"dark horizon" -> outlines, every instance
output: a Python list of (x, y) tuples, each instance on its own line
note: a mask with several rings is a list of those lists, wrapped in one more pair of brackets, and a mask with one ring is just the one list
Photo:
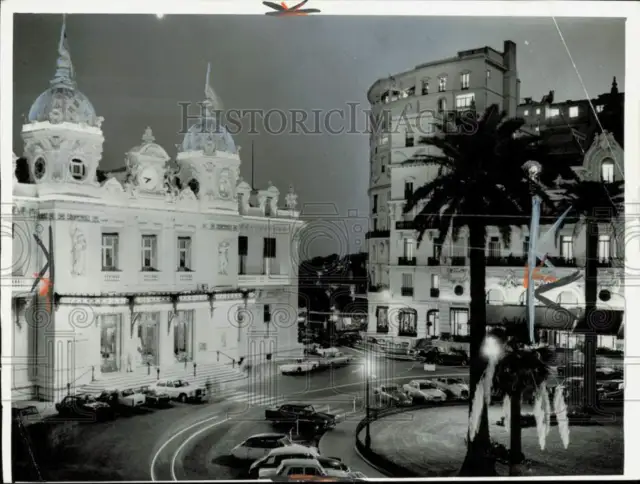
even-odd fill
[[(342, 109), (349, 111), (349, 103), (356, 103), (358, 116), (369, 108), (365, 93), (377, 79), (414, 68), (418, 64), (455, 55), (458, 51), (487, 45), (501, 51), (504, 39), (515, 41), (522, 102), (526, 96), (537, 100), (553, 89), (557, 101), (587, 97), (551, 18), (343, 17), (321, 16), (286, 20), (264, 16), (167, 15), (160, 20), (154, 15), (73, 15), (67, 15), (68, 40), (79, 88), (91, 101), (99, 116), (103, 116), (105, 141), (101, 169), (112, 169), (124, 165), (124, 153), (138, 144), (145, 128), (151, 126), (157, 141), (175, 159), (181, 121), (180, 102), (202, 102), (207, 61), (212, 63), (211, 83), (226, 107), (234, 109), (302, 111)], [(308, 243), (307, 257), (359, 251), (364, 244), (364, 234), (368, 229), (369, 143), (367, 134), (249, 134), (243, 131), (234, 136), (237, 145), (243, 146), (241, 175), (251, 180), (251, 142), (255, 144), (255, 181), (260, 188), (272, 180), (284, 196), (290, 184), (295, 187), (305, 216), (319, 220), (315, 232), (323, 238)], [(62, 15), (16, 14), (14, 30), (14, 153), (22, 155), (21, 124), (32, 103), (48, 86), (54, 72)], [(616, 75), (620, 91), (624, 91), (625, 19), (565, 18), (557, 20), (591, 99), (610, 90), (612, 77)], [(344, 236), (327, 235), (331, 219), (344, 227)]]

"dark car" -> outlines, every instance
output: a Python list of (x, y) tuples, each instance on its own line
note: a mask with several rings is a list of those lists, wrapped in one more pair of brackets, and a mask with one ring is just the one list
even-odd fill
[(171, 406), (171, 398), (169, 394), (144, 386), (136, 391), (145, 395), (145, 405), (150, 407), (163, 408)]
[(40, 413), (37, 408), (33, 405), (30, 405), (22, 407), (12, 407), (12, 420), (13, 424), (19, 424), (17, 425), (27, 426), (39, 420), (40, 418)]
[(302, 431), (310, 428), (316, 431), (324, 431), (335, 427), (336, 423), (336, 416), (327, 413), (317, 412), (312, 405), (300, 404), (284, 404), (275, 408), (269, 408), (265, 410), (265, 419), (272, 422), (275, 425), (300, 426)]
[(621, 403), (624, 401), (624, 380), (612, 380), (603, 383), (599, 383), (598, 387), (598, 391), (599, 401), (604, 404)]
[(449, 351), (444, 351), (437, 347), (431, 347), (433, 348), (419, 350), (417, 354), (418, 358), (422, 360), (426, 363), (450, 366), (466, 366), (469, 360), (466, 352), (462, 350), (452, 349)]
[(112, 418), (115, 416), (113, 409), (108, 403), (100, 401), (91, 395), (87, 394), (82, 394), (78, 395), (71, 395), (64, 397), (62, 401), (56, 404), (56, 410), (60, 416), (69, 417), (85, 417), (94, 420), (102, 420)]

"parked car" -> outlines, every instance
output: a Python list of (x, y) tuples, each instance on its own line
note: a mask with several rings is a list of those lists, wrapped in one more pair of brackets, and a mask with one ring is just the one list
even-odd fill
[(129, 389), (127, 390), (105, 390), (98, 396), (97, 400), (108, 404), (115, 409), (133, 409), (141, 407), (145, 404), (146, 398), (144, 394)]
[(435, 385), (440, 389), (444, 391), (448, 398), (453, 399), (469, 399), (469, 386), (462, 378), (441, 377), (434, 380)]
[(353, 357), (344, 353), (339, 351), (326, 354), (321, 360), (321, 365), (331, 367), (339, 367), (344, 366), (349, 364), (353, 361)]
[(288, 480), (297, 480), (321, 477), (328, 477), (327, 473), (317, 459), (288, 459), (282, 461), (272, 477), (277, 478), (288, 478)]
[(171, 396), (166, 392), (162, 392), (157, 389), (150, 388), (148, 385), (137, 390), (137, 392), (143, 394), (145, 397), (145, 405), (150, 407), (163, 408), (170, 406)]
[(399, 384), (387, 384), (374, 389), (374, 394), (378, 400), (379, 404), (382, 406), (389, 406), (393, 405), (402, 406), (408, 406), (412, 404), (412, 400)]
[(274, 408), (269, 408), (265, 410), (265, 419), (276, 425), (285, 424), (291, 426), (298, 424), (307, 427), (311, 426), (314, 430), (323, 431), (335, 427), (336, 423), (336, 416), (327, 413), (317, 412), (312, 405), (298, 404), (284, 404)]
[(328, 477), (346, 478), (351, 477), (352, 472), (350, 468), (345, 464), (339, 458), (335, 457), (317, 457), (316, 459), (324, 469)]
[(249, 469), (249, 477), (252, 479), (267, 478), (275, 474), (277, 469), (283, 460), (295, 458), (300, 459), (314, 459), (321, 456), (316, 448), (293, 444), (293, 445), (274, 449), (266, 456), (254, 462)]
[(255, 461), (269, 454), (273, 449), (283, 447), (294, 445), (286, 434), (278, 433), (265, 433), (255, 435), (247, 439), (240, 444), (234, 447), (231, 451), (231, 455), (238, 460), (248, 460)]
[(12, 423), (25, 427), (31, 424), (36, 422), (40, 417), (40, 413), (35, 405), (28, 405), (27, 406), (17, 407), (12, 407)]
[(85, 417), (100, 420), (111, 418), (115, 416), (113, 409), (108, 403), (100, 401), (91, 395), (87, 394), (81, 394), (79, 395), (73, 395), (65, 396), (62, 401), (55, 405), (57, 411), (60, 416), (69, 417)]
[(436, 401), (444, 401), (448, 399), (444, 391), (440, 390), (432, 381), (426, 380), (413, 380), (404, 385), (403, 389), (412, 400), (413, 403), (429, 402)]
[(320, 361), (316, 360), (298, 359), (294, 363), (282, 365), (279, 367), (280, 371), (283, 375), (294, 374), (299, 374), (308, 373), (315, 370), (319, 369), (320, 365)]
[(362, 339), (359, 333), (344, 333), (338, 337), (338, 343), (342, 346), (346, 346), (351, 347), (356, 345), (362, 341)]
[(322, 348), (318, 348), (316, 353), (322, 357), (327, 357), (328, 355), (340, 353), (340, 351), (338, 348), (331, 346), (332, 347)]
[(604, 403), (620, 403), (624, 401), (624, 380), (612, 380), (605, 383), (601, 384), (600, 388), (598, 388), (599, 400)]
[(427, 349), (422, 349), (417, 352), (417, 357), (426, 363), (450, 366), (467, 366), (469, 359), (465, 351), (461, 350), (453, 349), (449, 351), (445, 351), (437, 347), (432, 347)]
[(196, 402), (202, 401), (206, 397), (207, 392), (204, 386), (200, 385), (193, 385), (184, 380), (177, 379), (175, 380), (160, 380), (153, 385), (152, 384), (149, 388), (158, 392), (168, 394), (172, 400), (177, 400), (181, 402), (195, 401)]

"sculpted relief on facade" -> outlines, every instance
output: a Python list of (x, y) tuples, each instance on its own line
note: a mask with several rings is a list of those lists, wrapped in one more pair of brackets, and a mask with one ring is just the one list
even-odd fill
[(71, 274), (75, 276), (82, 276), (85, 274), (86, 264), (86, 255), (87, 243), (85, 235), (79, 226), (73, 223), (70, 227), (71, 249)]
[(228, 275), (229, 259), (229, 249), (231, 244), (227, 241), (222, 241), (218, 246), (218, 275)]

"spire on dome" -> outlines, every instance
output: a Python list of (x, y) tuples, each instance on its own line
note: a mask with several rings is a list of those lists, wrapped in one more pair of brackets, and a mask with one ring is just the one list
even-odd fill
[(208, 63), (206, 76), (205, 87), (205, 99), (204, 103), (210, 111), (219, 111), (223, 109), (222, 102), (213, 89), (210, 84), (211, 63)]
[(155, 138), (150, 127), (147, 127), (142, 137), (142, 141), (147, 144), (153, 143), (155, 140)]
[(51, 82), (51, 86), (64, 86), (72, 89), (76, 87), (73, 65), (71, 59), (66, 32), (66, 14), (63, 14), (63, 20), (58, 48), (59, 56), (57, 60), (57, 66), (55, 75)]
[(614, 75), (611, 90), (611, 94), (619, 94), (617, 81), (615, 76)]

